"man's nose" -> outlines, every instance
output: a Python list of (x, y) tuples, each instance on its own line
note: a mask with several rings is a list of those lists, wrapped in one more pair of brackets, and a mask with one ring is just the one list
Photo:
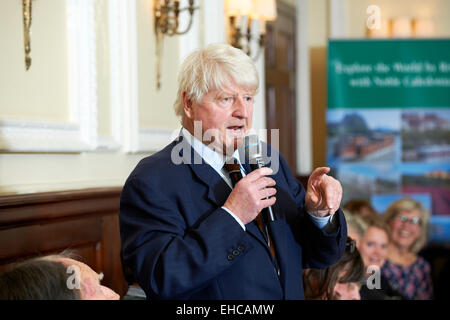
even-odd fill
[(248, 105), (244, 99), (244, 98), (239, 96), (235, 101), (234, 105), (233, 106), (235, 109), (233, 115), (237, 117), (243, 118), (247, 118), (248, 116)]

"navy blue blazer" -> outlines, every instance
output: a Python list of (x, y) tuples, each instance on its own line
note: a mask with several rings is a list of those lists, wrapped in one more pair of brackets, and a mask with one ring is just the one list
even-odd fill
[[(334, 234), (329, 234), (315, 226), (304, 207), (305, 189), (293, 176), (289, 167), (280, 154), (280, 169), (272, 177), (277, 183), (277, 199), (274, 209), (278, 217), (276, 221), (269, 224), (280, 271), (279, 277), (272, 256), (255, 221), (246, 224), (245, 231), (231, 215), (221, 208), (232, 190), (209, 164), (193, 164), (194, 157), (200, 158), (188, 143), (180, 137), (161, 151), (140, 161), (127, 179), (121, 195), (119, 219), (123, 262), (132, 272), (149, 299), (227, 299), (231, 300), (252, 299), (304, 299), (302, 280), (302, 268), (324, 268), (338, 261), (345, 249), (347, 229), (344, 216), (341, 209), (333, 216), (338, 227)], [(192, 160), (190, 164), (173, 162), (173, 155)]]

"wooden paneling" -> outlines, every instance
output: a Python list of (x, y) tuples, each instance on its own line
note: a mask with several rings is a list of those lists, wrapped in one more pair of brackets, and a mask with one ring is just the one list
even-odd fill
[(321, 167), (326, 165), (327, 139), (326, 114), (327, 106), (327, 69), (326, 65), (327, 59), (327, 47), (310, 47), (311, 93), (311, 108), (312, 130), (312, 140), (313, 168)]
[[(277, 3), (278, 16), (276, 21), (267, 23), (267, 38), (265, 56), (266, 109), (267, 129), (279, 129), (279, 149), (290, 166), (293, 172), (296, 172), (296, 113), (295, 90), (295, 36), (295, 8), (282, 2)], [(271, 140), (270, 134), (268, 134), (268, 143), (274, 146), (276, 146)]]
[(10, 268), (13, 262), (37, 256), (58, 253), (69, 248), (72, 251), (97, 272), (104, 272), (103, 284), (111, 288), (123, 296), (126, 292), (128, 286), (123, 276), (120, 258), (120, 240), (118, 220), (119, 202), (121, 188), (96, 188), (81, 190), (30, 194), (24, 195), (0, 196), (0, 271)]

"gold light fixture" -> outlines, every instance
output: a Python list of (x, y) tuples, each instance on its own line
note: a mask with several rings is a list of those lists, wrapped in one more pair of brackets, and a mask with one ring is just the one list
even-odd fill
[[(168, 36), (181, 35), (187, 33), (191, 27), (193, 22), (193, 17), (194, 11), (199, 8), (194, 6), (194, 0), (189, 0), (189, 6), (184, 8), (180, 8), (179, 0), (154, 0), (154, 17), (156, 40), (157, 71), (157, 82), (156, 80), (157, 89), (160, 89), (161, 85), (161, 60), (163, 45), (163, 39), (164, 35)], [(179, 29), (179, 15), (184, 11), (188, 11), (189, 15), (189, 21), (187, 27), (181, 31)]]
[[(257, 40), (258, 50), (252, 59), (257, 60), (265, 44), (266, 26), (266, 22), (275, 20), (277, 15), (276, 10), (276, 0), (227, 0), (227, 15), (229, 18), (229, 41), (232, 46), (244, 50), (248, 55), (252, 55), (251, 48), (251, 44), (252, 40)], [(252, 25), (254, 20), (259, 21), (259, 34), (256, 38), (252, 33)]]
[(420, 18), (414, 19), (405, 16), (403, 17), (388, 19), (381, 20), (380, 27), (371, 29), (366, 28), (366, 36), (370, 38), (428, 38), (436, 36), (435, 24), (434, 20), (427, 18)]
[(29, 70), (31, 63), (32, 60), (30, 56), (31, 49), (30, 40), (31, 29), (32, 15), (32, 0), (22, 0), (23, 27), (24, 41), (25, 62), (26, 70)]
[(414, 19), (413, 22), (413, 29), (415, 37), (421, 38), (425, 38), (434, 37), (435, 35), (435, 24), (433, 20), (429, 18), (422, 18), (418, 19)]
[(403, 17), (399, 17), (392, 20), (392, 37), (397, 38), (411, 38), (413, 35), (412, 22), (411, 18), (406, 16), (401, 16)]

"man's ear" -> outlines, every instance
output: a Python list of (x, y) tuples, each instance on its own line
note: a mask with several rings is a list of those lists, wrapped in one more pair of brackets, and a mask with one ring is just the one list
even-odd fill
[(182, 96), (183, 94), (183, 103), (184, 113), (187, 118), (192, 119), (193, 115), (192, 106), (192, 101), (189, 96), (188, 96), (186, 91), (183, 91)]

